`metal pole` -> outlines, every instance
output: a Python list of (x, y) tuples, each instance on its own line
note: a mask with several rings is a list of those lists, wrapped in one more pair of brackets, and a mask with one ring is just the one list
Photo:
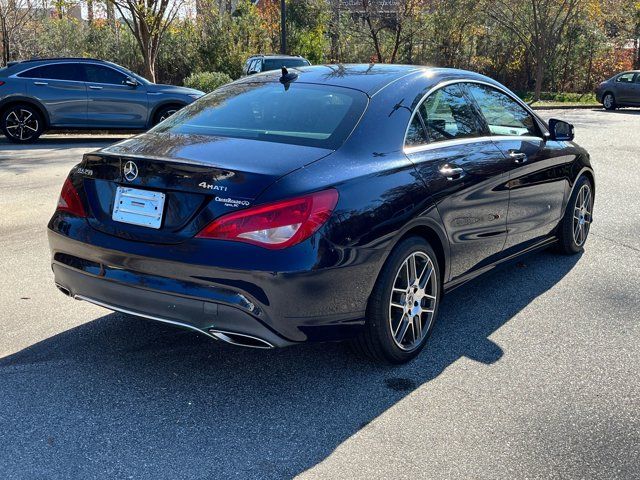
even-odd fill
[(281, 35), (280, 54), (287, 54), (286, 35), (286, 7), (285, 0), (280, 0), (281, 12)]

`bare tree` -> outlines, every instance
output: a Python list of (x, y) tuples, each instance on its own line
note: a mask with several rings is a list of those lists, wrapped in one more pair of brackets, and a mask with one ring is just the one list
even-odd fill
[(20, 31), (28, 21), (32, 18), (34, 11), (32, 0), (0, 0), (0, 34), (2, 37), (2, 60), (3, 66), (12, 59), (14, 45), (18, 39)]
[(109, 25), (113, 28), (115, 28), (115, 15), (114, 4), (110, 0), (106, 0), (105, 3), (107, 21)]
[(134, 36), (142, 53), (145, 70), (144, 74), (149, 80), (156, 82), (155, 66), (162, 39), (168, 28), (176, 18), (185, 0), (106, 0), (113, 4)]
[(539, 100), (544, 79), (546, 66), (554, 52), (554, 47), (559, 44), (568, 24), (575, 20), (583, 4), (580, 0), (525, 0), (521, 1), (505, 0), (490, 0), (485, 3), (489, 16), (505, 28), (511, 31), (532, 56), (536, 64), (535, 77), (535, 88), (534, 101)]
[[(348, 9), (354, 17), (361, 19), (365, 26), (366, 35), (373, 45), (377, 62), (384, 63), (394, 63), (398, 61), (400, 47), (405, 44), (420, 30), (426, 28), (426, 25), (420, 25), (418, 18), (424, 7), (424, 0), (358, 0), (356, 1), (346, 2)], [(357, 36), (359, 32), (353, 31), (353, 35)]]

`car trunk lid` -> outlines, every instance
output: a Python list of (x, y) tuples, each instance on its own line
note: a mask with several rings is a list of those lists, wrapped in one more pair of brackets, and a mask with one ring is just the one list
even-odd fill
[[(267, 187), (286, 174), (330, 154), (331, 150), (319, 148), (253, 140), (221, 137), (148, 133), (129, 139), (97, 152), (86, 155), (75, 173), (83, 176), (83, 188), (89, 208), (89, 222), (92, 227), (103, 232), (131, 240), (158, 243), (178, 243), (195, 235), (208, 223), (219, 216), (249, 206)], [(135, 193), (153, 192), (163, 194), (163, 203), (158, 228), (127, 223), (114, 219), (114, 206), (119, 188)]]

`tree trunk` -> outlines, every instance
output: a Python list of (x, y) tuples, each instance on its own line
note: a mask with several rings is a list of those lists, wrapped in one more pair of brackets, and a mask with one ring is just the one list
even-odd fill
[(398, 23), (396, 27), (396, 34), (394, 38), (394, 46), (390, 60), (390, 63), (395, 63), (397, 54), (400, 44), (401, 36), (402, 24)]
[(88, 24), (90, 25), (93, 23), (94, 19), (94, 5), (93, 0), (87, 0), (87, 16)]
[(378, 63), (384, 63), (384, 59), (382, 54), (378, 36), (374, 28), (369, 14), (366, 15), (366, 20), (374, 46), (376, 53)]
[(108, 24), (114, 29), (115, 27), (115, 11), (114, 6), (112, 2), (108, 0), (106, 0), (106, 12)]
[(333, 0), (333, 7), (330, 38), (331, 38), (330, 63), (338, 63), (339, 53), (339, 47), (340, 11), (340, 0)]
[(537, 59), (536, 60), (536, 68), (535, 85), (534, 98), (534, 102), (540, 100), (541, 94), (544, 78), (544, 55), (536, 55)]
[(155, 63), (157, 55), (152, 52), (150, 47), (143, 48), (144, 73), (145, 78), (154, 83), (156, 82)]

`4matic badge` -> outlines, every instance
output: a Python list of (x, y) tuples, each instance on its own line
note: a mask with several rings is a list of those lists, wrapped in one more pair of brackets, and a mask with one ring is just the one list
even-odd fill
[(227, 187), (225, 186), (210, 184), (206, 182), (202, 181), (204, 182), (199, 183), (198, 186), (204, 189), (212, 190), (217, 191), (227, 191)]

